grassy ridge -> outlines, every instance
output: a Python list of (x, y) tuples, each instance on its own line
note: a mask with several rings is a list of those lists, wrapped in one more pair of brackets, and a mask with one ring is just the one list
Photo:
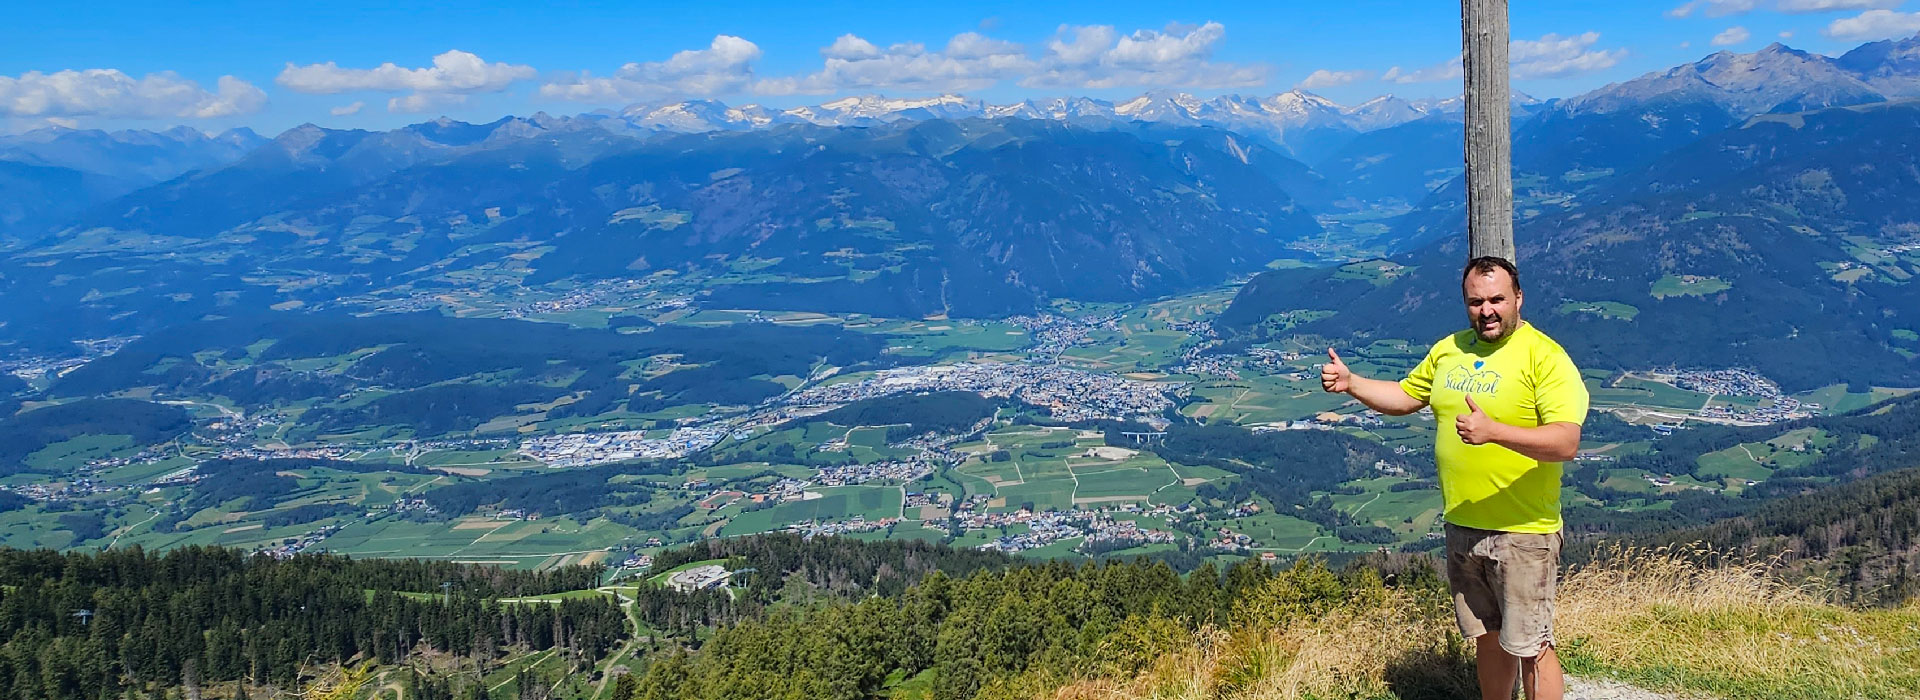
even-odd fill
[[(1662, 692), (1707, 695), (1732, 700), (1920, 698), (1920, 602), (1893, 609), (1855, 609), (1827, 603), (1822, 595), (1771, 575), (1771, 562), (1730, 559), (1705, 549), (1615, 549), (1593, 564), (1568, 571), (1560, 593), (1556, 630), (1566, 667), (1574, 676), (1614, 678)], [(1412, 589), (1354, 587), (1341, 604), (1302, 616), (1276, 609), (1278, 625), (1245, 618), (1226, 628), (1208, 628), (1175, 645), (1139, 674), (1062, 679), (1033, 676), (1016, 679), (983, 696), (1039, 698), (1267, 699), (1321, 697), (1397, 698), (1470, 697), (1476, 694), (1469, 647), (1455, 634), (1447, 600)]]

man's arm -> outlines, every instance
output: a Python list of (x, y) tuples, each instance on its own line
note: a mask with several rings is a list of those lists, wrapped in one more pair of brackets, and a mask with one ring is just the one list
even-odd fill
[(1353, 373), (1331, 347), (1328, 351), (1330, 361), (1322, 366), (1323, 389), (1330, 393), (1345, 393), (1358, 400), (1369, 408), (1385, 415), (1400, 416), (1414, 413), (1426, 406), (1426, 402), (1417, 399), (1407, 393), (1398, 382), (1365, 378)]
[(1456, 429), (1463, 442), (1475, 445), (1490, 443), (1500, 445), (1529, 458), (1544, 462), (1564, 462), (1573, 460), (1578, 452), (1582, 426), (1572, 422), (1555, 422), (1529, 428), (1502, 423), (1493, 419), (1477, 406), (1469, 394), (1466, 401), (1472, 412), (1456, 417)]

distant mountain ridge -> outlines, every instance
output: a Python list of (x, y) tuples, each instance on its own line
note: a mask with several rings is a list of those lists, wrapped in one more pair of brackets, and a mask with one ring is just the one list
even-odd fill
[[(625, 137), (580, 121), (533, 117), (481, 125), (436, 121), (386, 132), (293, 128), (235, 163), (182, 176), (104, 204), (7, 256), (0, 290), (16, 303), (0, 311), (0, 335), (36, 343), (46, 336), (99, 337), (258, 307), (267, 298), (290, 292), (308, 306), (335, 304), (340, 297), (411, 283), (442, 285), (448, 271), (518, 269), (515, 283), (533, 286), (571, 279), (642, 278), (664, 270), (727, 277), (700, 291), (710, 307), (844, 311), (907, 318), (941, 314), (994, 317), (1029, 312), (1055, 298), (1120, 301), (1182, 293), (1257, 271), (1276, 258), (1306, 255), (1287, 247), (1322, 230), (1293, 192), (1312, 197), (1320, 182), (1310, 169), (1260, 141), (1217, 129), (1133, 123), (1097, 130), (1051, 121), (996, 119), (901, 121), (862, 129), (793, 124), (763, 130)], [(266, 268), (326, 282), (270, 291), (249, 280)], [(150, 289), (157, 294), (94, 295), (94, 289)]]
[[(985, 118), (1013, 118), (1055, 120), (1083, 125), (1133, 121), (1219, 128), (1269, 139), (1288, 148), (1290, 155), (1310, 162), (1324, 156), (1355, 135), (1433, 116), (1461, 113), (1464, 104), (1456, 98), (1408, 100), (1387, 94), (1349, 107), (1304, 90), (1295, 89), (1265, 97), (1226, 95), (1205, 99), (1183, 92), (1160, 91), (1117, 102), (1080, 97), (1033, 99), (997, 104), (953, 94), (914, 98), (889, 98), (877, 95), (847, 97), (818, 105), (776, 110), (755, 105), (733, 107), (711, 100), (634, 104), (618, 111), (602, 110), (581, 117), (602, 120), (606, 128), (688, 133), (758, 129), (785, 124), (805, 123), (823, 126), (868, 126), (902, 120)], [(1516, 90), (1512, 100), (1517, 114), (1527, 114), (1545, 103)]]
[[(588, 115), (616, 118), (636, 128), (685, 132), (762, 128), (779, 124), (808, 123), (823, 126), (861, 126), (907, 119), (1016, 118), (1065, 120), (1101, 118), (1226, 127), (1236, 123), (1265, 129), (1336, 125), (1357, 131), (1384, 128), (1431, 115), (1460, 112), (1464, 107), (1459, 98), (1407, 100), (1386, 94), (1349, 107), (1304, 90), (1295, 89), (1265, 97), (1225, 95), (1205, 99), (1178, 91), (1155, 91), (1120, 102), (1081, 97), (1034, 99), (998, 104), (954, 94), (912, 98), (889, 98), (878, 94), (848, 97), (816, 105), (777, 110), (752, 104), (733, 108), (715, 99), (634, 104), (620, 110), (599, 110)], [(1523, 111), (1543, 102), (1516, 91), (1512, 102)]]
[[(518, 139), (560, 136), (584, 144), (700, 133), (761, 130), (784, 126), (869, 127), (903, 121), (971, 119), (1019, 119), (1059, 121), (1087, 128), (1109, 128), (1134, 122), (1219, 128), (1270, 141), (1292, 157), (1311, 164), (1329, 156), (1361, 134), (1438, 115), (1456, 115), (1463, 109), (1459, 98), (1410, 100), (1385, 95), (1348, 108), (1301, 89), (1262, 98), (1232, 95), (1203, 99), (1179, 92), (1155, 92), (1118, 103), (1082, 97), (1032, 99), (999, 105), (954, 94), (902, 99), (868, 94), (782, 110), (753, 105), (734, 107), (713, 99), (646, 103), (570, 116), (536, 114), (473, 124), (441, 118), (383, 132), (326, 129), (305, 123), (269, 140), (243, 127), (212, 135), (187, 127), (109, 132), (52, 127), (0, 138), (0, 189), (11, 201), (0, 203), (0, 234), (28, 235), (103, 202), (196, 171), (210, 171), (258, 157), (254, 151), (270, 144), (295, 156), (305, 148), (359, 149), (363, 161), (386, 160), (394, 170), (461, 148), (503, 145)], [(1516, 91), (1515, 113), (1526, 114), (1544, 103)]]
[(1866, 43), (1835, 59), (1795, 49), (1776, 42), (1750, 55), (1721, 51), (1696, 62), (1604, 87), (1564, 102), (1557, 108), (1573, 113), (1600, 113), (1616, 111), (1652, 101), (1704, 101), (1717, 105), (1738, 119), (1761, 113), (1786, 113), (1920, 97), (1920, 36)]
[(229, 162), (266, 143), (267, 139), (244, 126), (213, 135), (190, 127), (178, 126), (163, 131), (125, 130), (111, 132), (89, 129), (43, 128), (16, 135), (0, 136), (0, 160), (70, 169), (135, 182), (159, 182), (189, 171)]
[[(1347, 107), (1297, 89), (1264, 98), (1157, 92), (1116, 103), (1076, 97), (998, 105), (954, 95), (901, 99), (857, 96), (787, 111), (693, 100), (560, 117), (541, 113), (475, 125), (443, 118), (379, 132), (300, 125), (235, 156), (249, 136), (168, 132), (173, 143), (220, 144), (223, 160), (115, 198), (96, 199), (125, 183), (66, 167), (0, 161), (0, 184), (35, 194), (0, 209), (0, 226), (19, 221), (0, 288), (29, 295), (4, 319), (9, 334), (47, 325), (87, 328), (95, 338), (163, 314), (204, 315), (237, 303), (315, 302), (487, 265), (524, 271), (515, 283), (644, 276), (650, 271), (759, 266), (703, 292), (719, 308), (858, 311), (890, 316), (1014, 314), (1059, 297), (1127, 301), (1215, 284), (1283, 257), (1308, 257), (1297, 245), (1325, 231), (1366, 242), (1418, 267), (1427, 245), (1460, 237), (1458, 101), (1381, 98)], [(1598, 270), (1648, 286), (1667, 276), (1717, 277), (1734, 289), (1710, 298), (1765, 305), (1796, 288), (1843, 314), (1844, 328), (1776, 328), (1889, 347), (1871, 358), (1876, 376), (1895, 377), (1917, 323), (1905, 319), (1904, 259), (1861, 263), (1864, 246), (1900, 247), (1912, 222), (1901, 168), (1911, 168), (1907, 103), (1885, 100), (1920, 69), (1920, 38), (1865, 44), (1837, 60), (1775, 46), (1750, 54), (1721, 54), (1572, 99), (1539, 103), (1516, 93), (1515, 168), (1524, 251), (1541, 244), (1571, 271)], [(1566, 297), (1673, 308), (1704, 303), (1700, 293), (1641, 300), (1650, 290), (1620, 279)], [(1256, 279), (1230, 315), (1244, 326), (1315, 296), (1253, 302), (1287, 272)], [(66, 193), (86, 209), (54, 217), (16, 205)], [(1354, 310), (1405, 303), (1385, 290), (1311, 308)], [(261, 271), (328, 275), (326, 286), (263, 286)], [(1647, 268), (1649, 249), (1600, 244), (1624, 239), (1666, 245)], [(1749, 252), (1764, 241), (1797, 253), (1798, 261)], [(1893, 315), (1869, 322), (1861, 310), (1883, 298)], [(1856, 99), (1868, 101), (1809, 113), (1783, 109)], [(1810, 89), (1832, 75), (1850, 76), (1839, 91)], [(1675, 326), (1680, 337), (1733, 329)], [(1797, 226), (1821, 232), (1818, 241), (1786, 235)], [(80, 139), (52, 131), (18, 141)]]
[[(1897, 101), (1786, 115), (1761, 115), (1655, 158), (1648, 166), (1617, 174), (1560, 208), (1548, 207), (1517, 217), (1515, 237), (1526, 283), (1527, 315), (1590, 365), (1614, 370), (1673, 365), (1756, 368), (1793, 392), (1834, 384), (1919, 386), (1920, 294), (1913, 293), (1920, 267), (1920, 180), (1886, 174), (1912, 172), (1920, 163), (1920, 101)], [(1430, 225), (1424, 246), (1392, 258), (1405, 272), (1373, 282), (1333, 269), (1264, 272), (1246, 285), (1216, 326), (1258, 337), (1272, 315), (1293, 310), (1339, 310), (1337, 315), (1286, 330), (1332, 338), (1437, 337), (1464, 324), (1456, 289), (1466, 240), (1458, 206), (1419, 212)], [(1458, 198), (1452, 189), (1435, 199)]]
[(183, 125), (162, 131), (130, 130), (114, 131), (48, 128), (0, 138), (0, 230), (0, 241), (9, 230), (31, 231), (54, 224), (89, 207), (190, 171), (232, 163), (268, 141), (246, 127), (211, 135)]

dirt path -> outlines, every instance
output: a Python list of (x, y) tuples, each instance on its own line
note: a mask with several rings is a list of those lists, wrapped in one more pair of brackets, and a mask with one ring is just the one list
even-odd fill
[(518, 521), (501, 521), (499, 525), (490, 529), (476, 537), (472, 542), (448, 554), (449, 557), (459, 554), (470, 548), (498, 530)]
[[(489, 693), (498, 689), (514, 681), (518, 677), (518, 673), (507, 676), (507, 679), (489, 688)], [(546, 658), (540, 658), (522, 666), (523, 669), (531, 669), (536, 667), (545, 662)], [(556, 647), (536, 656), (549, 657), (558, 651)]]
[(122, 536), (130, 533), (135, 529), (159, 517), (162, 511), (156, 510), (149, 518), (140, 522), (125, 528), (115, 535), (113, 539), (103, 550), (111, 550)]
[(1586, 679), (1570, 676), (1566, 678), (1566, 699), (1571, 700), (1682, 700), (1682, 698), (1698, 698), (1704, 696), (1679, 696), (1660, 693), (1616, 681), (1601, 679)]
[(631, 625), (630, 636), (627, 642), (617, 653), (610, 657), (602, 674), (600, 682), (591, 696), (592, 700), (599, 700), (605, 696), (614, 678), (613, 670), (623, 658), (631, 658), (642, 638), (640, 621), (635, 614), (633, 607), (635, 600), (625, 595), (613, 587), (603, 587), (596, 589), (611, 592), (615, 597)]
[(1365, 507), (1369, 506), (1380, 498), (1385, 493), (1377, 493), (1374, 497), (1367, 502), (1360, 505), (1347, 515), (1350, 517), (1357, 517), (1358, 513), (1362, 511)]
[(445, 476), (440, 476), (433, 479), (415, 486), (409, 489), (404, 493), (408, 494), (412, 494), (419, 491), (419, 490), (445, 479)]

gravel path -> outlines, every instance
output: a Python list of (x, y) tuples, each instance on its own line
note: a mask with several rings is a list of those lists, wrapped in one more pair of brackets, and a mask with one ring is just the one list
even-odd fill
[(1566, 680), (1566, 700), (1681, 700), (1680, 696), (1669, 695), (1648, 690), (1617, 681), (1598, 679), (1587, 679), (1568, 676)]

